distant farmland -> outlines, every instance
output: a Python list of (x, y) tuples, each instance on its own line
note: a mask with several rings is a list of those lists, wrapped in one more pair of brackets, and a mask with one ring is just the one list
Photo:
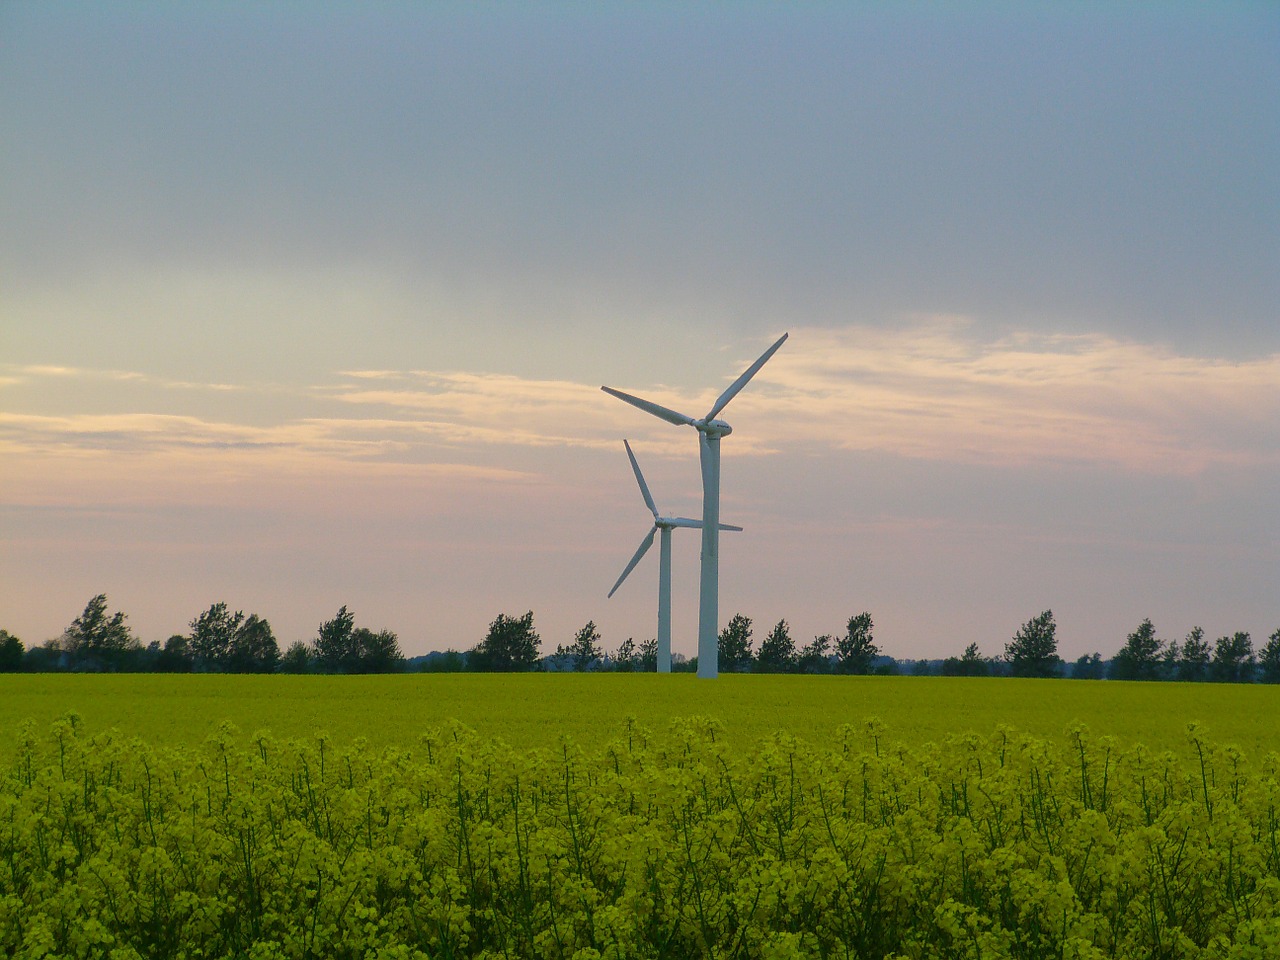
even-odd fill
[(1184, 749), (1187, 723), (1195, 721), (1214, 741), (1234, 743), (1255, 757), (1280, 748), (1280, 686), (898, 677), (723, 676), (710, 682), (684, 675), (579, 674), (381, 676), (75, 675), (0, 675), (0, 725), (9, 734), (0, 740), (0, 758), (11, 753), (18, 724), (31, 719), (41, 733), (61, 714), (74, 710), (94, 733), (116, 728), (125, 737), (139, 737), (154, 745), (196, 745), (229, 720), (246, 736), (264, 730), (280, 738), (308, 738), (323, 730), (338, 742), (364, 738), (374, 747), (414, 744), (423, 733), (453, 719), (518, 748), (554, 747), (563, 735), (588, 748), (616, 737), (628, 716), (660, 733), (674, 718), (703, 715), (719, 719), (729, 740), (743, 750), (780, 728), (819, 747), (842, 726), (877, 717), (887, 738), (915, 744), (970, 730), (984, 736), (1002, 724), (1036, 736), (1060, 740), (1069, 723), (1084, 722), (1096, 736), (1112, 736), (1121, 744), (1140, 742), (1153, 749)]

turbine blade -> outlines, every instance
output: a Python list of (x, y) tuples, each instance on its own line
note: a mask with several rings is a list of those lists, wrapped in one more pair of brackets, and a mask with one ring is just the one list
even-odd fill
[(751, 379), (782, 345), (790, 334), (785, 333), (775, 343), (736, 380), (721, 395), (704, 419), (709, 420), (714, 419), (727, 404), (742, 390)]
[(662, 522), (667, 525), (672, 527), (693, 528), (699, 529), (703, 526), (701, 520), (679, 517), (674, 518), (663, 518)]
[[(694, 528), (701, 529), (703, 521), (689, 518), (677, 517), (675, 518), (661, 518), (660, 523), (667, 526), (685, 528)], [(718, 528), (722, 531), (742, 532), (743, 528), (740, 526), (723, 523), (719, 523)]]
[(647, 506), (651, 511), (656, 521), (659, 515), (652, 497), (628, 441), (624, 439), (624, 444), (643, 497)]
[(656, 526), (651, 529), (630, 561), (606, 597), (610, 598), (642, 558), (651, 546), (658, 528)]
[(697, 422), (692, 418), (663, 406), (602, 385), (603, 391), (666, 421), (678, 425), (693, 425)]

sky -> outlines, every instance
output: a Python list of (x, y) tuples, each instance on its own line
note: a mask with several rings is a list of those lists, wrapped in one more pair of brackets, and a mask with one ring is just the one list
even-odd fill
[[(610, 600), (605, 595), (652, 524), (621, 444), (628, 437), (663, 512), (700, 516), (697, 437), (599, 392), (606, 383), (696, 416), (783, 331), (789, 340), (723, 413), (722, 520), (746, 528), (721, 539), (720, 617), (751, 616), (758, 641), (782, 618), (800, 645), (868, 610), (882, 651), (903, 659), (1000, 652), (1021, 624), (1051, 608), (1063, 658), (1114, 653), (1145, 617), (1165, 639), (1249, 631), (1259, 647), (1280, 623), (1280, 7), (1272, 3), (460, 4), (16, 2), (0, 4), (0, 625), (33, 646), (57, 635), (101, 592), (144, 642), (166, 639), (218, 600), (269, 619), (282, 646), (309, 638), (345, 604), (360, 626), (395, 630), (407, 655), (477, 644), (496, 615), (532, 611), (546, 652), (594, 620), (607, 648), (656, 635), (656, 549)], [(698, 535), (675, 531), (673, 649), (696, 652)]]

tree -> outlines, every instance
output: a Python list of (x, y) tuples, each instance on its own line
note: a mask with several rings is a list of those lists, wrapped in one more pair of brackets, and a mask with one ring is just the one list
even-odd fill
[(190, 673), (193, 668), (194, 659), (191, 650), (191, 639), (185, 635), (173, 634), (165, 642), (155, 661), (155, 668), (157, 672), (171, 673)]
[(48, 640), (41, 644), (33, 646), (26, 650), (22, 663), (22, 672), (33, 673), (42, 673), (55, 672), (65, 668), (66, 655), (62, 648), (62, 637)]
[(1177, 680), (1178, 666), (1182, 652), (1181, 646), (1175, 639), (1168, 642), (1162, 654), (1159, 669), (1159, 675), (1162, 680)]
[(1259, 663), (1261, 674), (1260, 678), (1263, 683), (1273, 684), (1280, 683), (1280, 629), (1277, 629), (1269, 638), (1259, 655)]
[[(166, 642), (167, 655), (163, 650), (157, 659), (157, 669), (244, 673), (270, 673), (276, 671), (280, 656), (279, 647), (268, 622), (254, 613), (246, 617), (243, 611), (231, 611), (226, 602), (216, 602), (190, 622), (191, 632), (185, 650), (175, 636)], [(183, 663), (188, 658), (191, 664)]]
[(569, 645), (559, 643), (554, 652), (546, 657), (541, 665), (541, 669), (555, 672), (572, 671), (574, 667), (574, 658)]
[(830, 658), (835, 645), (834, 639), (829, 635), (817, 636), (800, 650), (798, 656), (798, 668), (800, 672), (808, 674), (822, 674), (829, 673), (831, 669)]
[(735, 614), (719, 634), (718, 645), (719, 668), (721, 672), (738, 672), (748, 669), (752, 661), (752, 620), (740, 614)]
[(467, 654), (452, 648), (448, 648), (444, 651), (432, 653), (418, 663), (418, 671), (428, 673), (458, 673), (467, 671)]
[(990, 672), (990, 662), (982, 656), (976, 643), (970, 643), (959, 658), (949, 657), (942, 663), (942, 676), (988, 676)]
[(633, 638), (629, 637), (619, 645), (613, 657), (615, 669), (621, 672), (631, 672), (637, 669), (640, 654)]
[(280, 673), (295, 674), (302, 674), (310, 672), (313, 652), (311, 646), (304, 641), (299, 640), (292, 643), (280, 660), (279, 669)]
[(845, 674), (867, 675), (873, 672), (874, 663), (880, 652), (873, 639), (873, 619), (867, 611), (849, 618), (845, 635), (836, 641), (837, 671)]
[(226, 670), (237, 630), (245, 620), (242, 610), (232, 613), (225, 602), (216, 602), (191, 621), (190, 647), (195, 669), (199, 671), (219, 671)]
[(1096, 653), (1083, 655), (1075, 661), (1071, 673), (1071, 679), (1090, 680), (1102, 680), (1104, 676), (1104, 665), (1100, 653)]
[(591, 664), (602, 657), (601, 637), (593, 621), (589, 621), (577, 631), (570, 646), (567, 651), (572, 658), (574, 671), (581, 672), (588, 670)]
[(1023, 624), (1006, 647), (1005, 657), (1010, 666), (1012, 675), (1016, 677), (1055, 677), (1061, 674), (1062, 661), (1057, 654), (1056, 627), (1051, 610), (1047, 610)]
[[(368, 628), (355, 626), (353, 613), (344, 605), (334, 617), (319, 626), (313, 648), (309, 651), (314, 657), (317, 666), (322, 672), (351, 674), (398, 672), (404, 668), (405, 659), (400, 649), (397, 635), (392, 631), (384, 629), (376, 632)], [(301, 650), (295, 653), (295, 666), (300, 666)]]
[(272, 673), (276, 671), (280, 657), (279, 648), (268, 621), (252, 614), (239, 624), (233, 635), (225, 660), (226, 669), (231, 672), (242, 673)]
[[(639, 669), (644, 672), (657, 672), (657, 638), (651, 638), (642, 642), (639, 647)], [(675, 669), (675, 655), (673, 654), (672, 668)]]
[(126, 623), (126, 615), (118, 611), (108, 617), (106, 594), (99, 594), (89, 601), (80, 617), (76, 618), (62, 635), (62, 645), (74, 668), (94, 670), (119, 670), (130, 650), (138, 649), (139, 645)]
[(1218, 682), (1253, 682), (1256, 669), (1256, 663), (1249, 632), (1237, 632), (1230, 637), (1222, 636), (1216, 643), (1210, 670), (1212, 679)]
[(517, 619), (501, 613), (491, 624), (485, 639), (468, 653), (468, 662), (471, 669), (494, 672), (528, 671), (537, 664), (540, 636), (533, 630), (533, 615), (531, 610)]
[(319, 627), (314, 646), (315, 655), (318, 667), (322, 672), (337, 673), (354, 672), (358, 658), (357, 642), (354, 636), (354, 616), (344, 604), (333, 619), (323, 622)]
[(764, 673), (793, 673), (797, 665), (797, 655), (794, 642), (790, 636), (787, 622), (784, 618), (778, 622), (762, 643), (756, 658), (756, 671)]
[(6, 673), (17, 672), (21, 669), (25, 648), (21, 640), (4, 629), (0, 629), (0, 672)]
[(1144, 619), (1135, 631), (1129, 634), (1125, 645), (1113, 658), (1111, 668), (1111, 678), (1119, 680), (1159, 680), (1161, 663), (1161, 652), (1165, 642), (1156, 638), (1154, 627), (1150, 619)]
[(1208, 671), (1211, 658), (1211, 651), (1207, 640), (1205, 640), (1203, 627), (1195, 626), (1188, 634), (1182, 646), (1181, 656), (1177, 664), (1177, 679), (1181, 681), (1191, 681), (1196, 682), (1208, 679)]
[(356, 651), (354, 672), (365, 673), (388, 673), (399, 672), (404, 669), (405, 659), (399, 647), (397, 634), (387, 629), (375, 632), (368, 628), (355, 628), (352, 635)]

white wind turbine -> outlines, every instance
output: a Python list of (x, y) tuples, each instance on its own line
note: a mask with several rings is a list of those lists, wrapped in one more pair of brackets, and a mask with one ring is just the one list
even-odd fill
[(785, 333), (773, 345), (721, 394), (707, 414), (702, 419), (696, 419), (655, 403), (603, 386), (602, 390), (672, 424), (692, 426), (698, 431), (704, 503), (703, 507), (698, 646), (698, 677), (715, 678), (718, 674), (718, 570), (720, 463), (720, 439), (733, 431), (729, 424), (715, 418), (783, 344), (789, 335)]
[[(645, 503), (653, 515), (654, 524), (608, 594), (610, 599), (653, 544), (655, 534), (660, 532), (660, 557), (657, 648), (657, 673), (669, 673), (671, 660), (671, 532), (675, 527), (702, 528), (702, 521), (683, 517), (664, 517), (660, 515), (628, 441), (624, 440), (624, 445)], [(741, 527), (720, 523), (719, 530), (742, 531)]]

